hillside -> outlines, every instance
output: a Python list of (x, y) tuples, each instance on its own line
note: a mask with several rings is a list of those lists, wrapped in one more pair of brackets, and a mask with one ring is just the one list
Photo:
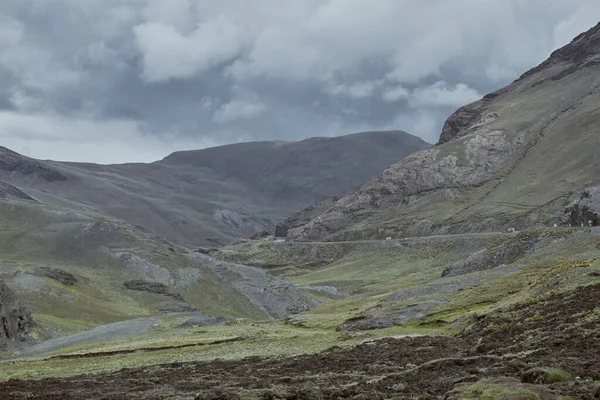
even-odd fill
[(298, 142), (262, 142), (237, 144), (195, 151), (175, 153), (158, 162), (146, 164), (104, 165), (42, 161), (22, 156), (5, 148), (0, 148), (0, 182), (0, 197), (20, 198), (29, 196), (43, 203), (66, 208), (85, 213), (118, 218), (143, 228), (167, 240), (189, 246), (226, 244), (241, 237), (248, 237), (264, 229), (273, 232), (275, 223), (298, 210), (344, 191), (357, 188), (385, 168), (412, 153), (429, 146), (420, 139), (401, 131), (369, 132), (333, 138), (313, 138)]
[[(208, 316), (262, 320), (282, 317), (314, 307), (317, 303), (283, 280), (269, 276), (257, 269), (237, 264), (219, 262), (204, 255), (171, 245), (121, 221), (84, 215), (72, 211), (20, 200), (0, 200), (0, 290), (4, 281), (11, 291), (1, 291), (0, 312), (3, 319), (7, 314), (10, 325), (9, 339), (17, 334), (17, 315), (24, 314), (19, 303), (32, 313), (36, 326), (36, 338), (41, 339), (76, 332), (85, 328), (137, 318), (175, 313), (201, 313)], [(30, 326), (29, 316), (22, 322)]]
[(552, 53), (548, 60), (524, 74), (510, 85), (456, 111), (446, 122), (437, 145), (412, 155), (390, 167), (359, 190), (341, 198), (325, 212), (313, 218), (306, 224), (290, 231), (289, 236), (305, 240), (332, 240), (376, 237), (425, 235), (451, 233), (495, 231), (510, 227), (522, 228), (526, 227), (598, 223), (598, 173), (600, 165), (597, 149), (600, 143), (597, 133), (600, 128), (600, 24), (577, 37), (568, 45)]

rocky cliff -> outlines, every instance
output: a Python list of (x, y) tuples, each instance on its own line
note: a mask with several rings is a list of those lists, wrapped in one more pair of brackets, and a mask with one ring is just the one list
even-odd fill
[(30, 341), (29, 330), (33, 323), (31, 313), (20, 304), (13, 291), (8, 288), (4, 282), (0, 281), (0, 351), (18, 347), (22, 343)]
[(291, 229), (288, 236), (306, 240), (331, 240), (393, 235), (419, 235), (496, 230), (511, 226), (521, 227), (549, 223), (568, 224), (565, 208), (572, 200), (572, 196), (596, 180), (600, 165), (597, 149), (600, 143), (597, 133), (600, 128), (600, 24), (574, 39), (570, 44), (556, 51), (542, 64), (524, 74), (510, 85), (458, 110), (445, 122), (438, 145), (412, 155), (390, 167), (359, 190), (339, 200), (332, 207), (303, 226)]

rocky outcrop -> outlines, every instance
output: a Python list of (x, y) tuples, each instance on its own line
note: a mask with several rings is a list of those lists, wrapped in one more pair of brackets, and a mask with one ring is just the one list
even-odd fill
[(469, 273), (496, 268), (505, 264), (509, 264), (521, 258), (535, 250), (536, 246), (542, 239), (544, 235), (538, 235), (527, 232), (521, 232), (510, 239), (510, 240), (498, 242), (495, 246), (489, 248), (485, 248), (472, 254), (464, 260), (459, 261), (451, 265), (443, 271), (442, 277), (463, 275)]
[(173, 298), (175, 300), (183, 302), (184, 300), (180, 294), (173, 291), (166, 285), (156, 282), (152, 282), (140, 280), (125, 281), (124, 284), (125, 288), (131, 290), (144, 292), (161, 295)]
[(8, 288), (4, 282), (0, 281), (0, 350), (5, 350), (15, 348), (24, 343), (32, 341), (32, 339), (29, 335), (29, 330), (32, 326), (33, 322), (30, 311), (21, 305), (13, 291)]
[(275, 319), (285, 318), (290, 315), (307, 311), (316, 307), (319, 303), (285, 280), (268, 274), (259, 268), (219, 261), (205, 255), (193, 253), (193, 258), (197, 260), (204, 268), (208, 268), (220, 278), (224, 280), (266, 315)]
[(593, 186), (587, 188), (575, 199), (566, 207), (565, 212), (567, 221), (570, 226), (600, 226), (600, 218), (599, 214), (600, 210), (600, 186)]
[(499, 115), (485, 112), (485, 106), (489, 98), (485, 98), (483, 99), (463, 107), (459, 109), (448, 118), (443, 127), (438, 144), (441, 144), (466, 135), (472, 132), (479, 127), (487, 122), (491, 121)]
[(275, 237), (286, 237), (290, 230), (296, 228), (303, 226), (319, 215), (331, 208), (339, 199), (339, 196), (334, 196), (315, 205), (312, 205), (296, 213), (283, 221), (278, 223), (275, 228)]
[(339, 200), (325, 213), (311, 220), (308, 224), (290, 230), (291, 237), (299, 239), (317, 240), (336, 232), (361, 218), (367, 217), (381, 209), (409, 203), (413, 196), (438, 190), (456, 190), (466, 187), (480, 185), (493, 177), (495, 173), (511, 155), (515, 146), (502, 131), (494, 131), (483, 135), (475, 135), (465, 139), (461, 144), (461, 148), (454, 152), (448, 152), (436, 147), (411, 155), (401, 162), (387, 169), (378, 177), (354, 193)]
[(48, 267), (41, 267), (37, 269), (39, 273), (64, 285), (68, 286), (72, 286), (79, 282), (77, 278), (73, 275), (65, 271), (56, 268)]

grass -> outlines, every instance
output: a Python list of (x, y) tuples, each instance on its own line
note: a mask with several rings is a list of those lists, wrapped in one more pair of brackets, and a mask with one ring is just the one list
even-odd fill
[(547, 372), (547, 376), (546, 383), (550, 384), (560, 382), (572, 380), (572, 378), (570, 374), (563, 370), (555, 368), (548, 368), (544, 370)]
[[(0, 380), (15, 379), (35, 379), (114, 371), (124, 368), (150, 367), (165, 363), (239, 359), (252, 356), (281, 357), (317, 353), (335, 346), (345, 347), (385, 337), (452, 334), (472, 320), (472, 315), (486, 313), (493, 309), (531, 300), (550, 291), (568, 290), (591, 282), (590, 273), (600, 270), (600, 261), (594, 257), (598, 238), (567, 236), (554, 243), (552, 237), (542, 244), (536, 253), (516, 261), (524, 266), (517, 272), (492, 275), (485, 271), (465, 275), (464, 280), (473, 276), (482, 276), (484, 282), (454, 293), (426, 295), (425, 300), (440, 300), (443, 304), (429, 311), (422, 322), (362, 332), (337, 332), (336, 328), (347, 319), (376, 310), (389, 314), (413, 299), (395, 304), (386, 301), (390, 294), (403, 289), (418, 287), (438, 279), (446, 266), (485, 246), (498, 246), (516, 235), (491, 235), (485, 238), (427, 238), (397, 241), (393, 243), (365, 242), (343, 245), (341, 250), (334, 244), (327, 244), (327, 257), (336, 254), (332, 262), (317, 269), (295, 268), (289, 260), (290, 281), (299, 286), (333, 285), (346, 297), (315, 295), (324, 303), (315, 309), (292, 317), (285, 323), (257, 323), (252, 314), (227, 304), (223, 309), (236, 319), (232, 323), (213, 327), (178, 329), (174, 327), (183, 321), (180, 316), (163, 316), (161, 325), (148, 334), (107, 343), (96, 342), (65, 348), (42, 357), (5, 362), (0, 372)], [(88, 286), (65, 288), (57, 284), (50, 284), (51, 289), (76, 296), (92, 312), (90, 320), (70, 316), (68, 311), (45, 309), (34, 316), (44, 325), (58, 328), (63, 332), (72, 332), (92, 326), (100, 315), (124, 316), (110, 301), (137, 316), (145, 310), (137, 305), (144, 303), (141, 297), (128, 304), (113, 293), (107, 273), (111, 268), (77, 270), (76, 266), (62, 265), (63, 269), (79, 275)], [(487, 388), (471, 385), (486, 396), (498, 389), (503, 397), (509, 393), (498, 384), (487, 382)], [(210, 285), (203, 289), (218, 302), (226, 293), (212, 292)], [(81, 358), (49, 358), (65, 356), (81, 355)], [(93, 302), (98, 299), (106, 299), (103, 305)], [(27, 270), (32, 265), (22, 264), (20, 268)], [(311, 244), (302, 244), (305, 253)], [(445, 324), (439, 325), (437, 320), (445, 320)], [(112, 356), (105, 352), (118, 352)]]
[[(200, 328), (174, 329), (167, 324), (149, 334), (139, 337), (124, 339), (108, 343), (98, 342), (78, 345), (48, 354), (43, 357), (10, 361), (5, 361), (0, 371), (0, 382), (12, 379), (41, 379), (47, 377), (67, 377), (77, 375), (116, 371), (123, 368), (146, 367), (169, 363), (220, 360), (235, 360), (253, 356), (270, 357), (282, 357), (318, 353), (334, 346), (343, 347), (353, 346), (363, 342), (386, 337), (399, 337), (433, 333), (432, 330), (419, 330), (397, 327), (349, 335), (329, 329), (305, 329), (283, 324), (255, 323), (240, 321), (232, 324)], [(68, 358), (51, 358), (68, 355), (90, 355), (95, 353), (96, 357)], [(114, 352), (138, 350), (132, 353), (98, 356), (98, 353)], [(238, 340), (225, 343), (218, 343), (233, 339)], [(158, 351), (145, 351), (141, 349), (154, 349)]]
[(520, 384), (512, 381), (492, 380), (485, 380), (469, 385), (464, 385), (458, 390), (460, 398), (466, 400), (514, 400), (518, 399), (527, 400), (536, 400), (541, 399), (540, 394), (524, 388), (520, 387)]

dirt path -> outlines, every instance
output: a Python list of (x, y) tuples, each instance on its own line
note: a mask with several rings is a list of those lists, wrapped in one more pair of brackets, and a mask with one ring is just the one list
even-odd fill
[(132, 336), (142, 335), (147, 333), (151, 330), (152, 326), (160, 322), (160, 319), (156, 317), (148, 317), (109, 324), (100, 326), (68, 336), (63, 337), (46, 341), (27, 348), (19, 352), (10, 359), (15, 359), (43, 355), (63, 348), (79, 344), (100, 341), (110, 341)]

